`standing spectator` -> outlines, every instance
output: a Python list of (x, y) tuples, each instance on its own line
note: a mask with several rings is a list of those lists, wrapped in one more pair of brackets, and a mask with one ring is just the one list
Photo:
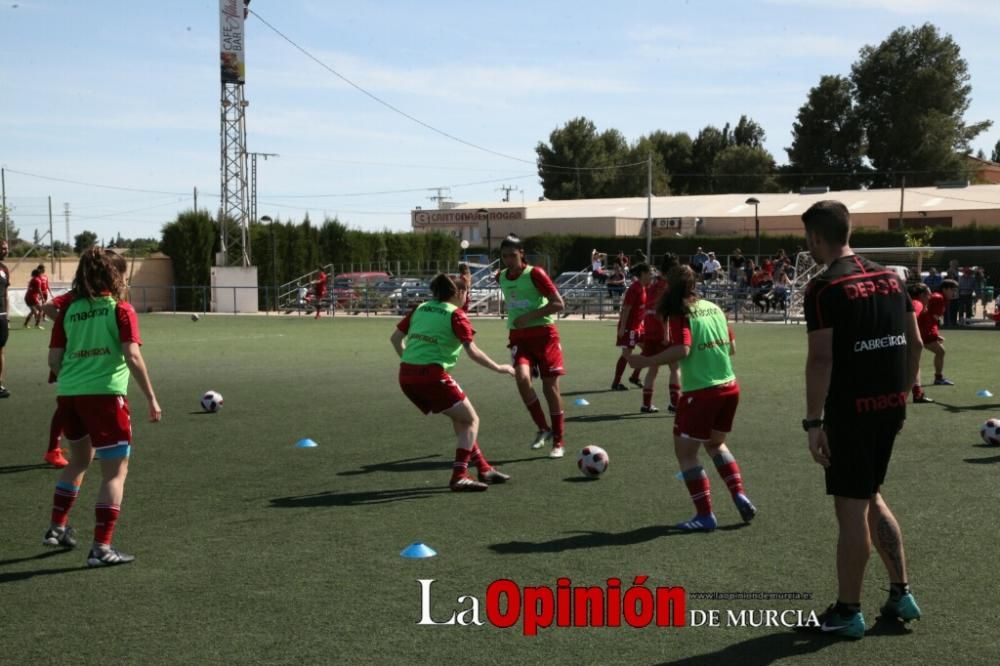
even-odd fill
[(714, 252), (709, 252), (707, 262), (706, 260), (702, 267), (702, 276), (705, 281), (714, 281), (718, 276), (721, 270), (721, 263), (717, 260)]
[(118, 565), (132, 562), (135, 558), (112, 547), (112, 538), (120, 512), (132, 441), (132, 432), (127, 394), (130, 375), (134, 375), (147, 400), (149, 421), (160, 421), (162, 414), (140, 350), (141, 340), (136, 312), (124, 299), (125, 279), (104, 251), (94, 246), (82, 254), (73, 284), (74, 300), (57, 318), (50, 341), (49, 365), (58, 382), (57, 412), (71, 449), (70, 464), (64, 468), (55, 487), (50, 525), (43, 538), (44, 545), (71, 548), (77, 543), (67, 520), (90, 464), (95, 458), (99, 461), (102, 479), (95, 508), (94, 540), (87, 559), (89, 567)]
[(315, 318), (319, 320), (322, 309), (322, 303), (326, 296), (327, 290), (327, 276), (321, 267), (317, 267), (316, 272), (316, 278), (312, 285), (315, 298), (315, 305), (316, 309)]
[(619, 307), (619, 303), (626, 289), (626, 277), (620, 265), (616, 264), (612, 267), (611, 275), (607, 280), (607, 288), (609, 296), (612, 300), (613, 304), (613, 310), (618, 313)]
[(630, 259), (623, 251), (619, 250), (617, 259), (618, 263), (621, 266), (627, 280), (631, 277), (631, 270)]
[(470, 310), (472, 282), (472, 277), (470, 267), (465, 263), (459, 263), (459, 282), (464, 286), (465, 296), (463, 304), (461, 308), (464, 312), (468, 314)]
[(935, 267), (930, 267), (928, 271), (928, 276), (923, 279), (924, 284), (928, 287), (931, 292), (939, 291), (943, 278)]
[(736, 248), (730, 257), (729, 262), (728, 276), (730, 281), (738, 284), (743, 276), (743, 270), (746, 260), (740, 248)]
[(708, 259), (708, 255), (704, 253), (703, 248), (699, 246), (691, 259), (691, 266), (696, 276), (700, 277), (702, 273), (702, 268), (704, 264)]
[[(953, 328), (957, 326), (959, 309), (959, 304), (956, 296), (953, 300), (948, 300), (944, 321), (943, 328)], [(945, 273), (945, 279), (952, 280), (957, 284), (961, 276), (961, 272), (958, 265), (958, 261), (953, 259), (949, 261), (948, 267)]]
[(8, 291), (10, 280), (10, 273), (3, 261), (8, 255), (8, 242), (0, 239), (0, 398), (6, 398), (10, 396), (9, 390), (4, 386), (5, 368), (5, 348), (9, 335), (9, 324), (8, 320), (9, 310), (9, 302)]
[(973, 316), (973, 307), (976, 284), (975, 276), (971, 268), (964, 268), (958, 282), (958, 324), (963, 326), (971, 323)]
[[(816, 261), (828, 267), (808, 284), (803, 305), (808, 331), (806, 371), (806, 412), (803, 424), (812, 458), (825, 469), (826, 493), (832, 496), (839, 529), (836, 553), (838, 584), (837, 600), (820, 616), (822, 633), (857, 639), (864, 637), (866, 628), (861, 609), (861, 594), (872, 541), (885, 565), (890, 583), (889, 598), (880, 610), (882, 619), (898, 618), (906, 622), (922, 616), (908, 585), (908, 572), (901, 528), (881, 493), (895, 441), (906, 417), (906, 397), (915, 381), (922, 344), (911, 302), (897, 273), (854, 254), (849, 245), (850, 213), (841, 202), (827, 200), (814, 204), (802, 216), (809, 250)], [(864, 290), (870, 283), (878, 288)]]
[(981, 302), (983, 313), (983, 319), (987, 319), (986, 309), (989, 301), (986, 291), (986, 276), (985, 271), (982, 267), (975, 269), (975, 290), (976, 298)]

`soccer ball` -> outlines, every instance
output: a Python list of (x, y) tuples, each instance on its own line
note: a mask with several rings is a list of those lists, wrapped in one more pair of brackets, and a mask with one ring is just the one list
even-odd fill
[(1000, 419), (994, 418), (989, 419), (982, 425), (980, 433), (983, 440), (987, 445), (994, 446), (1000, 446)]
[(194, 313), (191, 316), (191, 320), (196, 322), (199, 321), (200, 318), (198, 314)]
[(219, 411), (223, 404), (223, 397), (219, 392), (209, 390), (201, 397), (201, 405), (204, 411), (212, 413)]
[(594, 445), (589, 445), (580, 451), (578, 455), (578, 467), (583, 475), (590, 478), (598, 478), (607, 470), (609, 463), (609, 457), (606, 451), (601, 447)]

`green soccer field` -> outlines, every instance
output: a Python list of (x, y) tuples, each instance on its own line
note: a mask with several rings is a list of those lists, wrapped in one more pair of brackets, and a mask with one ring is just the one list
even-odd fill
[[(390, 319), (208, 316), (195, 323), (184, 316), (142, 316), (144, 352), (165, 416), (161, 424), (144, 422), (145, 400), (132, 384), (135, 447), (115, 543), (138, 559), (130, 566), (95, 570), (85, 568), (98, 475), (86, 481), (71, 518), (83, 543), (75, 552), (42, 548), (56, 472), (41, 463), (55, 391), (45, 383), (47, 332), (14, 330), (7, 350), (9, 398), (0, 407), (0, 663), (48, 663), (63, 652), (84, 663), (367, 663), (768, 664), (773, 663), (994, 664), (1000, 651), (994, 631), (1000, 451), (981, 444), (978, 424), (1000, 413), (1000, 399), (976, 397), (984, 387), (1000, 395), (995, 375), (997, 339), (992, 331), (947, 332), (947, 373), (958, 385), (926, 389), (938, 404), (913, 406), (894, 454), (884, 494), (903, 526), (913, 586), (925, 617), (904, 631), (882, 624), (856, 643), (800, 635), (780, 626), (729, 626), (740, 618), (760, 620), (764, 611), (820, 611), (835, 598), (835, 526), (831, 503), (798, 423), (804, 414), (804, 326), (738, 325), (736, 368), (743, 394), (730, 444), (760, 515), (744, 528), (714, 468), (708, 467), (721, 529), (711, 534), (679, 535), (666, 527), (693, 514), (672, 450), (669, 414), (639, 415), (640, 391), (607, 392), (616, 355), (613, 322), (560, 322), (566, 365), (567, 458), (554, 461), (528, 448), (535, 430), (512, 381), (462, 359), (454, 373), (481, 415), (480, 444), (486, 456), (514, 479), (477, 495), (446, 490), (455, 439), (446, 417), (423, 417), (398, 390)], [(720, 627), (549, 627), (525, 636), (523, 620), (505, 630), (486, 621), (487, 587), (497, 579), (510, 579), (523, 590), (569, 578), (573, 586), (606, 586), (606, 579), (621, 578), (623, 593), (642, 575), (649, 586), (684, 587), (689, 611), (719, 611)], [(432, 580), (432, 619), (441, 623), (478, 600), (482, 626), (421, 626), (421, 580)], [(600, 481), (580, 480), (574, 453), (588, 443), (607, 448), (612, 466)], [(874, 552), (865, 586), (863, 610), (871, 628), (889, 583)], [(503, 323), (478, 320), (478, 344), (497, 359), (506, 358)], [(695, 598), (696, 593), (798, 592), (812, 599), (744, 600)], [(198, 397), (209, 388), (223, 393), (226, 407), (216, 415), (201, 414)], [(430, 544), (439, 555), (419, 561), (400, 558), (400, 550), (416, 540)], [(665, 372), (654, 402), (666, 408)], [(319, 442), (317, 449), (294, 448), (304, 436)]]

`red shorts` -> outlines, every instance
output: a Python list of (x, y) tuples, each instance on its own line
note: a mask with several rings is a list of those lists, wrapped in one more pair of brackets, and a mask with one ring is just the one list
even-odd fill
[(735, 381), (728, 384), (698, 390), (682, 394), (679, 403), (673, 431), (676, 435), (699, 441), (710, 441), (712, 431), (727, 433), (731, 431), (740, 393), (739, 386)]
[(25, 303), (30, 307), (34, 307), (40, 305), (40, 299), (36, 296), (29, 294), (25, 296)]
[(77, 441), (89, 436), (93, 447), (97, 449), (131, 444), (132, 436), (129, 406), (126, 397), (115, 395), (84, 395), (80, 396), (58, 396), (56, 413), (54, 417), (61, 425), (66, 439), (72, 442)]
[(511, 359), (514, 366), (522, 365), (535, 366), (539, 369), (539, 377), (558, 377), (566, 374), (563, 365), (563, 358), (558, 334), (553, 334), (511, 341), (508, 346), (511, 351)]
[(638, 345), (642, 337), (642, 332), (640, 328), (639, 330), (626, 330), (625, 334), (617, 337), (616, 346), (624, 348), (633, 349)]
[(641, 355), (647, 357), (654, 356), (668, 349), (671, 345), (665, 343), (661, 340), (657, 341), (651, 340), (643, 340), (641, 343)]
[(924, 344), (928, 344), (941, 341), (942, 337), (940, 336), (938, 327), (935, 327), (929, 330), (920, 330), (921, 337)]
[(440, 365), (417, 365), (401, 363), (399, 374), (399, 382), (404, 394), (425, 414), (443, 412), (466, 399), (466, 395), (450, 375)]

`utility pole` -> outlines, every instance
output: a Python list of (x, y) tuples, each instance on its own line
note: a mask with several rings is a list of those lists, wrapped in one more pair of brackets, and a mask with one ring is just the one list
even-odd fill
[(904, 209), (905, 183), (905, 175), (901, 175), (901, 180), (900, 205), (899, 222), (899, 227), (902, 231), (905, 227), (903, 219)]
[[(270, 157), (279, 157), (279, 155), (274, 153), (254, 152), (248, 152), (247, 155), (250, 159), (251, 168), (250, 191), (250, 222), (255, 224), (258, 220), (257, 215), (257, 157), (263, 157), (265, 161)], [(249, 242), (249, 234), (248, 236), (248, 244)]]
[[(431, 191), (435, 191), (438, 193), (434, 196), (428, 197), (429, 201), (434, 201), (438, 209), (440, 209), (443, 202), (450, 198), (450, 188), (444, 187), (438, 187), (436, 188), (427, 188)], [(447, 195), (443, 194), (446, 190), (449, 191)]]
[(652, 214), (651, 210), (652, 206), (652, 154), (650, 153), (647, 158), (647, 200), (646, 239), (646, 256), (648, 261), (652, 262)]
[(49, 231), (48, 233), (50, 244), (50, 273), (55, 273), (55, 265), (53, 225), (52, 202), (51, 196), (48, 196), (48, 203)]
[(522, 192), (521, 188), (513, 186), (504, 185), (496, 189), (500, 191), (504, 192), (503, 202), (510, 202), (510, 191), (517, 191)]
[(197, 214), (198, 208), (197, 200), (198, 198), (198, 191), (196, 185), (193, 189), (193, 203), (194, 213)]

